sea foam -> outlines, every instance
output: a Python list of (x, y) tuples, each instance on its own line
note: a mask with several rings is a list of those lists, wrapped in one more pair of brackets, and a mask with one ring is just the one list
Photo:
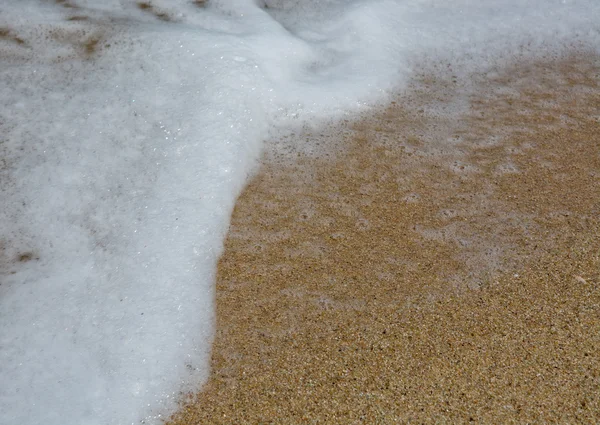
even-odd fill
[(216, 266), (234, 202), (260, 157), (263, 141), (273, 134), (306, 125), (315, 126), (366, 110), (402, 86), (421, 58), (447, 59), (471, 69), (520, 54), (534, 55), (580, 44), (597, 49), (600, 6), (594, 1), (448, 1), (440, 0), (289, 1), (211, 0), (205, 3), (183, 0), (140, 2), (121, 0), (69, 0), (63, 1), (21, 0), (0, 6), (0, 219), (0, 424), (114, 424), (159, 423), (174, 407), (181, 392), (197, 390), (208, 377), (210, 348), (214, 331), (214, 282)]

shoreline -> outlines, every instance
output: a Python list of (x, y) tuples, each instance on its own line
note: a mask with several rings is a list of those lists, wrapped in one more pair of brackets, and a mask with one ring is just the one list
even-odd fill
[(217, 275), (217, 330), (213, 349), (211, 378), (200, 394), (190, 396), (169, 425), (210, 423), (353, 423), (440, 422), (600, 422), (600, 354), (600, 219), (600, 57), (579, 55), (552, 61), (521, 62), (485, 75), (474, 75), (465, 93), (455, 75), (423, 75), (384, 111), (349, 124), (352, 135), (339, 143), (343, 149), (328, 157), (301, 156), (286, 164), (268, 159), (237, 201)]

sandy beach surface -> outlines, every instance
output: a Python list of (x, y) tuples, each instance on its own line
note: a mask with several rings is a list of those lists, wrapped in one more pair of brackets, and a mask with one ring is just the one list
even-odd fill
[(317, 155), (292, 146), (319, 139), (308, 132), (269, 145), (262, 167), (238, 200), (217, 275), (217, 328), (210, 380), (199, 394), (191, 395), (169, 425), (214, 424), (313, 424), (468, 423), (600, 423), (600, 57), (582, 51), (571, 56), (519, 61), (488, 72), (460, 79), (447, 64), (429, 64), (387, 108), (327, 131), (331, 151)]

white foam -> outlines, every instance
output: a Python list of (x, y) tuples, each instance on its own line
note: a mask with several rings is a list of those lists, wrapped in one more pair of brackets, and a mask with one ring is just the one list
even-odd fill
[(155, 423), (171, 411), (180, 392), (196, 389), (208, 377), (208, 362), (214, 327), (214, 274), (233, 204), (261, 152), (261, 141), (278, 130), (310, 126), (363, 110), (401, 85), (418, 59), (425, 57), (449, 58), (475, 68), (499, 57), (509, 57), (524, 43), (526, 55), (577, 43), (598, 48), (599, 7), (595, 1), (454, 1), (450, 7), (445, 0), (268, 1), (262, 6), (250, 0), (213, 1), (203, 9), (188, 1), (156, 1), (146, 10), (127, 0), (53, 2), (26, 0), (2, 5), (0, 51), (0, 187), (2, 199), (0, 231), (0, 424), (103, 424)]

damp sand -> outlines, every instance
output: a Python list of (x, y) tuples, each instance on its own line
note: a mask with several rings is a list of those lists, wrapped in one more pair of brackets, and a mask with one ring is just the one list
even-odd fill
[(365, 118), (342, 123), (330, 155), (282, 154), (274, 147), (266, 154), (262, 167), (238, 200), (217, 274), (217, 331), (213, 349), (211, 378), (200, 393), (190, 396), (170, 424), (329, 424), (448, 423), (600, 422), (600, 58), (592, 54), (580, 54), (558, 59), (521, 62), (462, 80), (450, 71), (423, 72), (388, 107)]

